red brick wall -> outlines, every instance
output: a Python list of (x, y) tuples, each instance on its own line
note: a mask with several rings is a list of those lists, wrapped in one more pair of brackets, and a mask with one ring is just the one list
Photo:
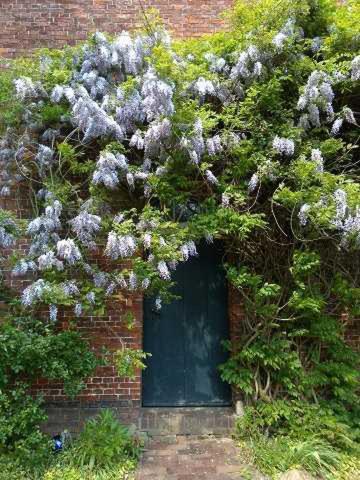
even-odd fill
[[(83, 336), (89, 340), (92, 349), (100, 355), (104, 346), (109, 353), (107, 357), (108, 364), (98, 367), (93, 376), (87, 379), (85, 388), (77, 398), (78, 402), (121, 401), (126, 404), (130, 401), (135, 405), (140, 405), (141, 381), (141, 372), (139, 371), (135, 379), (119, 377), (112, 362), (111, 353), (115, 352), (123, 347), (142, 349), (142, 296), (138, 294), (125, 297), (121, 300), (113, 298), (106, 310), (106, 315), (102, 317), (96, 317), (88, 316), (77, 319), (77, 329)], [(39, 378), (33, 388), (34, 392), (41, 393), (48, 402), (62, 402), (68, 399), (63, 391), (62, 385)], [(58, 319), (60, 329), (68, 329), (68, 323), (73, 317), (73, 311), (62, 312), (62, 318)], [(131, 329), (127, 328), (124, 318), (127, 312), (132, 312), (136, 321)]]
[[(98, 356), (102, 356), (104, 347), (107, 351), (106, 364), (97, 368), (93, 377), (86, 379), (86, 386), (76, 400), (79, 402), (120, 401), (124, 404), (140, 405), (141, 385), (141, 372), (139, 371), (135, 379), (119, 377), (116, 371), (111, 354), (124, 347), (142, 349), (142, 311), (143, 299), (140, 293), (123, 292), (108, 299), (104, 316), (82, 316), (76, 320), (76, 329), (89, 341), (91, 348)], [(46, 401), (53, 402), (64, 402), (67, 398), (63, 390), (62, 384), (39, 378), (32, 388), (33, 393), (42, 394)], [(19, 296), (25, 287), (34, 281), (34, 276), (19, 277), (11, 275), (10, 266), (3, 268), (5, 284), (10, 290), (14, 296)], [(15, 252), (26, 256), (29, 246), (29, 239), (19, 239), (14, 247), (10, 249), (2, 249), (0, 254), (6, 258)], [(65, 330), (69, 328), (69, 324), (75, 317), (72, 309), (59, 310), (57, 324), (60, 330)], [(111, 268), (107, 259), (97, 252), (92, 259), (105, 271)], [(6, 304), (0, 300), (0, 319), (6, 315)], [(126, 320), (129, 311), (133, 316), (134, 321), (129, 329)], [(36, 314), (42, 318), (48, 318), (48, 311), (41, 309)], [(19, 210), (13, 208), (11, 209), (19, 215)]]
[(85, 39), (89, 33), (98, 30), (115, 33), (125, 30), (132, 30), (144, 24), (143, 9), (154, 7), (159, 10), (160, 14), (168, 28), (177, 37), (193, 37), (218, 30), (223, 24), (221, 13), (232, 5), (233, 0), (105, 0), (0, 0), (0, 56), (10, 57), (20, 54), (28, 54), (31, 49), (41, 47), (60, 47), (67, 43), (73, 45), (77, 42)]

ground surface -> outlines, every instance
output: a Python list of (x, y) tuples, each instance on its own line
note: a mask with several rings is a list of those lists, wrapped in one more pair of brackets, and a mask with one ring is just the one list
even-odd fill
[(187, 436), (178, 436), (171, 439), (150, 440), (143, 454), (136, 476), (136, 480), (240, 480), (244, 478), (240, 473), (243, 465), (239, 456), (239, 451), (232, 440), (229, 438), (211, 438), (207, 437), (203, 438)]

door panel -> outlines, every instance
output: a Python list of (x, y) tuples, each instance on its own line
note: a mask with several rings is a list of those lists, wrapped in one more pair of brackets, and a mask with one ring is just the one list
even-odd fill
[(220, 254), (215, 247), (206, 247), (199, 248), (199, 256), (179, 265), (173, 277), (177, 284), (173, 292), (183, 297), (165, 306), (158, 312), (154, 311), (154, 299), (149, 299), (144, 302), (144, 350), (153, 354), (147, 361), (147, 367), (143, 373), (143, 406), (163, 406), (230, 405), (230, 387), (221, 380), (217, 369), (218, 365), (226, 360), (226, 354), (221, 345), (222, 340), (228, 338), (227, 293), (226, 283), (221, 264)]
[[(183, 316), (183, 302), (178, 299), (167, 305), (165, 303), (160, 311), (156, 311), (154, 307), (154, 299), (146, 299), (144, 303), (144, 351), (151, 353), (151, 357), (147, 359), (147, 367), (143, 373), (143, 396), (144, 404), (163, 406), (180, 405), (185, 404), (184, 365), (184, 361), (185, 357), (184, 353)], [(182, 295), (182, 287), (181, 282), (176, 287), (174, 293)]]

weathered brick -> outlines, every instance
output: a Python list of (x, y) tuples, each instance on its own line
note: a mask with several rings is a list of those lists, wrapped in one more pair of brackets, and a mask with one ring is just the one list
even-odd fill
[[(13, 57), (20, 54), (28, 55), (31, 49), (42, 47), (61, 47), (65, 44), (73, 45), (85, 39), (89, 33), (99, 30), (116, 33), (126, 30), (132, 30), (145, 24), (141, 4), (132, 0), (104, 0), (100, 1), (88, 0), (46, 0), (36, 3), (31, 0), (23, 0), (15, 2), (0, 0), (1, 55), (7, 57)], [(219, 30), (224, 24), (220, 14), (232, 5), (233, 0), (176, 0), (172, 2), (165, 0), (143, 0), (142, 4), (144, 9), (151, 8), (157, 8), (167, 27), (175, 37), (194, 37)]]

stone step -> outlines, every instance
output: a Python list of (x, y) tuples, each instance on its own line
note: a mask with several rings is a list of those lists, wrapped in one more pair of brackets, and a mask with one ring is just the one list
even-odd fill
[(235, 425), (236, 416), (234, 410), (230, 407), (193, 407), (195, 408), (183, 407), (164, 408), (142, 408), (139, 421), (139, 431), (147, 433), (150, 437), (165, 436), (169, 437), (170, 442), (171, 436), (184, 435), (196, 435), (200, 436), (204, 435), (225, 436), (231, 435)]

